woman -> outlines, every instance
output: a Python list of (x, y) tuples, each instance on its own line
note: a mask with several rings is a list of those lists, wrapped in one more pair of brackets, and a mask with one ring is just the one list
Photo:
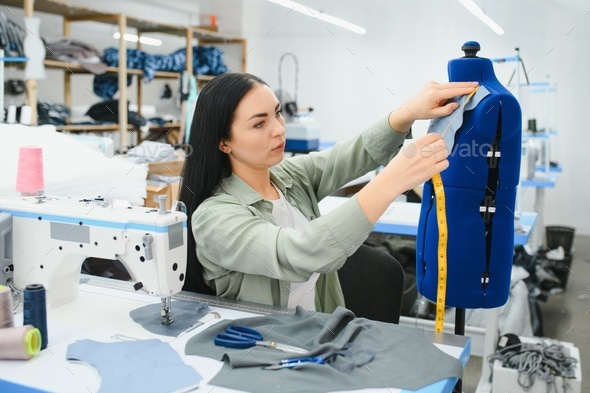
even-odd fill
[[(414, 121), (449, 115), (457, 107), (456, 103), (446, 103), (450, 98), (470, 93), (478, 83), (428, 84), (413, 98), (352, 140), (336, 144), (333, 148), (284, 160), (285, 124), (278, 99), (262, 80), (252, 75), (232, 73), (219, 76), (208, 83), (199, 95), (191, 130), (190, 143), (194, 151), (186, 160), (180, 198), (186, 204), (190, 219), (189, 252), (185, 289), (200, 292), (212, 291), (218, 296), (278, 306), (304, 306), (318, 311), (331, 312), (344, 301), (336, 272), (364, 241), (379, 218), (398, 195), (420, 184), (448, 166), (446, 146), (440, 135), (430, 134), (418, 139), (397, 155)], [(386, 166), (372, 181), (340, 207), (320, 218), (318, 202), (346, 183), (380, 166)]]

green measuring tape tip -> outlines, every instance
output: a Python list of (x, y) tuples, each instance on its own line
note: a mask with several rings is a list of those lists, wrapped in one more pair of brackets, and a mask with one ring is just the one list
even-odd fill
[(25, 339), (24, 343), (25, 347), (25, 350), (28, 355), (35, 355), (39, 353), (42, 345), (42, 340), (40, 331), (36, 328), (31, 328), (33, 329), (28, 329), (25, 335)]

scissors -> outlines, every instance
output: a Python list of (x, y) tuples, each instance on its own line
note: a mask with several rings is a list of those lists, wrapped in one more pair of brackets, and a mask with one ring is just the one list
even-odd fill
[(263, 341), (263, 336), (257, 331), (248, 327), (240, 325), (234, 325), (227, 327), (225, 333), (220, 333), (215, 336), (214, 341), (215, 345), (232, 348), (249, 348), (255, 346), (260, 346), (282, 351), (301, 354), (309, 353), (305, 349), (271, 341)]
[(265, 367), (265, 369), (270, 370), (277, 370), (285, 368), (293, 368), (299, 365), (304, 363), (308, 363), (323, 364), (324, 360), (323, 356), (311, 356), (309, 357), (302, 357), (298, 358), (284, 359), (275, 364)]

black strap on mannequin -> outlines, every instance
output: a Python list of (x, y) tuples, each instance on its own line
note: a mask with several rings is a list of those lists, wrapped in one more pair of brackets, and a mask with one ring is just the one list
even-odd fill
[(486, 243), (486, 268), (481, 277), (482, 287), (485, 295), (485, 291), (489, 282), (489, 272), (492, 244), (492, 219), (496, 210), (496, 193), (499, 177), (499, 164), (501, 156), (500, 147), (500, 142), (502, 134), (502, 104), (500, 100), (498, 114), (497, 129), (495, 137), (487, 154), (488, 170), (488, 180), (484, 199), (480, 205), (480, 213), (485, 225)]

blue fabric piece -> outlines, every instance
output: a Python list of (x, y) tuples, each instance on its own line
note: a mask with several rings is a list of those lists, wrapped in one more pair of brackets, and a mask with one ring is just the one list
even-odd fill
[[(146, 83), (154, 79), (156, 71), (182, 72), (186, 67), (186, 48), (182, 48), (168, 55), (151, 55), (138, 49), (127, 49), (127, 67), (130, 68), (143, 70), (143, 79)], [(193, 73), (201, 75), (218, 75), (229, 71), (223, 60), (223, 51), (215, 47), (211, 47), (193, 46)], [(94, 93), (106, 100), (113, 98), (118, 89), (118, 75), (106, 74), (95, 76), (93, 84)], [(104, 50), (102, 61), (109, 66), (117, 67), (119, 59), (117, 48), (110, 47)], [(128, 75), (127, 80), (128, 87), (131, 83), (132, 77)]]
[(168, 325), (161, 324), (161, 313), (162, 307), (160, 303), (150, 304), (131, 310), (129, 314), (131, 318), (149, 332), (172, 337), (176, 337), (185, 330), (189, 328), (210, 311), (209, 306), (205, 303), (183, 300), (171, 300), (171, 314), (175, 321)]
[[(462, 124), (458, 129), (454, 138), (454, 147), (449, 158), (450, 167), (441, 173), (445, 192), (448, 233), (446, 306), (462, 308), (493, 308), (502, 306), (508, 300), (514, 241), (514, 217), (516, 190), (519, 180), (521, 152), (521, 111), (517, 100), (496, 78), (491, 60), (483, 58), (472, 57), (452, 59), (448, 65), (449, 81), (477, 81), (490, 92), (473, 110), (462, 113)], [(435, 195), (432, 182), (428, 181), (424, 186), (417, 238), (416, 274), (418, 291), (432, 301), (436, 301), (438, 272), (438, 233)], [(492, 219), (491, 255), (488, 267), (486, 255), (486, 225), (479, 211), (488, 186), (489, 164), (486, 156), (497, 133), (500, 107), (502, 119), (502, 132), (500, 143), (499, 175), (494, 196), (496, 211)], [(488, 285), (484, 288), (482, 284), (482, 275), (486, 270), (489, 275)]]
[(4, 380), (0, 380), (0, 392), (21, 393), (49, 393), (48, 391), (35, 388), (19, 384)]
[(183, 363), (178, 353), (172, 349), (170, 345), (159, 340), (153, 339), (133, 341), (105, 343), (89, 340), (79, 340), (69, 345), (66, 356), (67, 360), (84, 362), (97, 369), (102, 379), (99, 391), (101, 393), (120, 392), (163, 393), (196, 387), (202, 378), (193, 368)]
[[(100, 75), (95, 75), (93, 83), (93, 90), (96, 95), (106, 100), (112, 100), (118, 90), (118, 78), (116, 75), (106, 74)], [(127, 76), (127, 86), (130, 86), (132, 82), (132, 76)]]
[(465, 103), (468, 97), (468, 95), (452, 98), (449, 102), (455, 102), (459, 103), (459, 107), (451, 114), (447, 116), (431, 120), (428, 130), (429, 132), (434, 133), (441, 134), (447, 145), (447, 150), (452, 151), (454, 146), (456, 133), (463, 124), (463, 113), (472, 110), (479, 104), (482, 99), (489, 95), (489, 91), (484, 86), (480, 86), (473, 96)]

